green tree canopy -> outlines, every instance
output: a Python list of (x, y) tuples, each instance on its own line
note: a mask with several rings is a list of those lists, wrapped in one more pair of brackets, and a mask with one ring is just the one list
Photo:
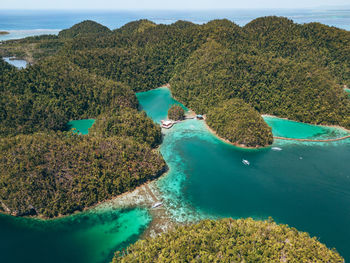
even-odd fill
[(139, 185), (157, 177), (165, 168), (165, 163), (162, 157), (145, 143), (139, 143), (132, 139), (115, 136), (106, 138), (97, 136), (89, 136), (75, 135), (70, 132), (62, 133), (49, 132), (47, 133), (38, 133), (27, 135), (19, 135), (12, 138), (0, 138), (0, 198), (2, 211), (15, 215), (26, 215), (32, 213), (47, 217), (69, 214), (133, 189)]
[(118, 252), (113, 259), (113, 263), (124, 262), (130, 263), (137, 262), (149, 263), (158, 262), (336, 262), (343, 263), (344, 259), (335, 251), (329, 249), (315, 238), (311, 238), (307, 233), (298, 231), (285, 225), (279, 225), (273, 222), (265, 221), (256, 221), (249, 218), (235, 220), (231, 219), (211, 220), (205, 220), (193, 225), (179, 227), (174, 230), (156, 237), (138, 241), (129, 247), (125, 255)]
[(79, 23), (72, 26), (71, 28), (60, 31), (58, 35), (59, 38), (71, 38), (87, 36), (93, 37), (91, 35), (94, 37), (100, 37), (111, 32), (111, 30), (107, 27), (100, 24), (94, 21), (89, 20), (85, 20), (85, 21)]
[(184, 113), (184, 109), (179, 105), (175, 104), (171, 106), (168, 111), (168, 119), (176, 121), (181, 120), (183, 120), (185, 116)]
[(110, 112), (104, 114), (100, 114), (93, 126), (89, 130), (90, 135), (96, 135), (106, 137), (116, 136), (125, 137), (130, 137), (140, 143), (148, 143), (151, 147), (155, 147), (160, 144), (162, 137), (161, 130), (160, 126), (155, 124), (152, 120), (147, 117), (145, 112), (140, 112), (135, 109), (130, 109), (126, 108), (126, 109), (120, 111)]
[(266, 146), (272, 144), (273, 140), (272, 130), (265, 122), (259, 113), (241, 99), (231, 99), (226, 101), (215, 107), (210, 108), (206, 117), (207, 124), (221, 137), (235, 144), (251, 147)]

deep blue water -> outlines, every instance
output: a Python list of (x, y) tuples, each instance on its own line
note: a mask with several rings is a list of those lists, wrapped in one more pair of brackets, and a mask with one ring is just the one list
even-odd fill
[(319, 22), (328, 25), (350, 30), (350, 10), (329, 10), (321, 9), (317, 10), (305, 9), (270, 9), (266, 10), (260, 9), (234, 9), (230, 10), (194, 11), (93, 11), (47, 11), (44, 10), (38, 11), (0, 10), (0, 30), (4, 30), (11, 31), (9, 35), (0, 36), (0, 40), (4, 40), (14, 38), (18, 38), (31, 35), (46, 34), (53, 34), (58, 33), (58, 30), (68, 28), (77, 23), (87, 19), (93, 20), (103, 24), (112, 29), (118, 28), (131, 21), (145, 18), (154, 21), (155, 23), (170, 24), (179, 20), (185, 20), (200, 24), (207, 22), (213, 19), (226, 18), (242, 26), (254, 19), (263, 16), (275, 15), (288, 17), (298, 23)]

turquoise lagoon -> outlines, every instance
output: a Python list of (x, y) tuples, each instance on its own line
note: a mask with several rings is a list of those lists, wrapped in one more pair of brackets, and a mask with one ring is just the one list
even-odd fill
[(44, 220), (25, 218), (17, 218), (6, 215), (0, 215), (0, 262), (11, 262), (60, 263), (64, 262), (85, 263), (101, 263), (110, 262), (115, 251), (124, 248), (129, 244), (135, 242), (147, 227), (151, 219), (147, 210), (143, 209), (121, 210), (116, 210), (100, 207), (89, 211), (58, 219), (50, 220)]
[(154, 89), (150, 91), (136, 93), (137, 98), (141, 105), (141, 110), (144, 110), (156, 123), (160, 123), (160, 121), (167, 118), (167, 113), (170, 107), (174, 104), (180, 105), (185, 111), (189, 111), (186, 107), (174, 99), (171, 94), (170, 90), (166, 87), (159, 87), (161, 88)]
[(305, 139), (331, 139), (343, 137), (349, 135), (349, 132), (343, 129), (325, 126), (308, 124), (279, 118), (270, 116), (263, 116), (265, 121), (272, 129), (274, 136), (290, 138)]
[[(279, 223), (284, 223), (317, 237), (329, 247), (335, 247), (346, 259), (350, 261), (350, 161), (350, 140), (327, 143), (312, 143), (276, 141), (273, 146), (280, 147), (282, 151), (274, 151), (271, 147), (253, 150), (234, 147), (223, 142), (209, 132), (202, 121), (188, 120), (175, 125), (172, 129), (164, 131), (165, 137), (160, 150), (170, 169), (167, 175), (161, 178), (157, 183), (165, 203), (175, 220), (182, 222), (193, 221), (204, 218), (233, 217), (233, 218), (250, 217), (257, 219), (265, 219), (271, 216)], [(297, 136), (309, 138), (320, 137), (324, 138), (337, 136), (342, 130), (291, 122), (281, 119), (266, 120), (273, 128), (274, 133), (288, 137)], [(138, 98), (145, 111), (156, 121), (164, 117), (165, 110), (161, 115), (158, 106), (169, 101), (169, 91), (164, 88), (144, 93)], [(243, 165), (242, 158), (251, 161), (249, 166)]]
[(95, 120), (96, 119), (83, 119), (79, 120), (73, 120), (67, 123), (67, 125), (70, 130), (74, 129), (73, 131), (76, 133), (84, 135), (88, 134), (88, 129), (94, 124)]

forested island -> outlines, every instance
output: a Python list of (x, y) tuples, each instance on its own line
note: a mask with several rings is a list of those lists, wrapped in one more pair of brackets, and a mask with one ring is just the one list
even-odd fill
[(6, 31), (0, 31), (0, 35), (6, 35), (10, 33)]
[[(284, 17), (261, 17), (241, 27), (228, 20), (215, 20), (202, 25), (181, 21), (168, 25), (159, 25), (147, 20), (134, 21), (114, 31), (93, 21), (84, 21), (54, 36), (41, 36), (3, 42), (0, 48), (0, 56), (17, 56), (34, 64), (19, 70), (0, 60), (0, 212), (16, 215), (38, 215), (46, 218), (70, 214), (116, 196), (161, 175), (166, 169), (166, 164), (156, 148), (161, 142), (161, 129), (139, 109), (134, 92), (150, 90), (168, 83), (175, 98), (197, 113), (207, 115), (207, 123), (218, 135), (233, 143), (251, 147), (269, 146), (273, 141), (271, 130), (260, 116), (266, 114), (308, 123), (340, 126), (350, 129), (350, 99), (342, 87), (350, 85), (350, 32), (316, 23), (300, 25)], [(253, 226), (241, 230), (249, 245), (253, 233), (266, 233), (266, 242), (279, 246), (293, 241), (304, 252), (300, 255), (291, 253), (266, 255), (248, 250), (244, 257), (232, 248), (224, 247), (225, 253), (213, 247), (202, 257), (239, 256), (237, 260), (274, 259), (277, 255), (302, 261), (309, 253), (316, 260), (323, 257), (333, 262), (342, 262), (340, 257), (309, 237), (283, 226), (269, 225), (265, 222), (225, 221), (209, 221), (176, 230), (153, 241), (143, 241), (130, 248), (125, 260), (139, 259), (136, 251), (140, 245), (147, 251), (146, 242), (150, 243), (149, 254), (143, 255), (143, 249), (139, 252), (141, 257), (153, 254), (152, 242), (163, 245), (169, 240), (182, 240), (181, 235), (202, 227), (208, 232), (199, 233), (197, 238), (227, 231), (233, 224), (237, 230), (244, 225)], [(96, 118), (89, 135), (81, 136), (68, 131), (67, 122), (72, 119)], [(186, 256), (187, 260), (193, 259), (196, 250), (175, 254), (174, 258)], [(272, 227), (280, 234), (274, 235), (266, 230)], [(158, 256), (167, 256), (171, 252), (163, 250)], [(237, 238), (234, 233), (228, 232), (226, 238)], [(124, 260), (118, 256), (114, 260)]]
[(0, 211), (16, 215), (40, 215), (46, 217), (53, 217), (70, 214), (77, 210), (82, 210), (97, 203), (131, 190), (137, 186), (159, 176), (165, 166), (163, 159), (147, 145), (138, 142), (131, 137), (117, 135), (106, 138), (99, 136), (80, 136), (69, 133), (53, 132), (46, 133), (36, 133), (29, 135), (20, 135), (6, 139), (2, 138), (0, 142), (0, 171), (1, 175), (0, 184), (1, 203)]
[(193, 225), (178, 227), (175, 230), (152, 239), (141, 240), (130, 246), (125, 254), (117, 252), (112, 263), (125, 262), (143, 262), (147, 263), (156, 262), (335, 262), (340, 263), (344, 261), (340, 255), (336, 252), (328, 249), (316, 239), (310, 237), (307, 233), (299, 232), (295, 229), (291, 228), (286, 225), (278, 225), (271, 221), (255, 221), (250, 218), (237, 220), (229, 219), (222, 219), (217, 221), (211, 220), (205, 220)]
[(216, 131), (217, 135), (228, 140), (229, 142), (239, 146), (255, 147), (260, 146), (266, 146), (272, 144), (273, 140), (272, 129), (265, 122), (259, 113), (242, 100), (234, 98), (226, 101), (218, 106), (214, 106), (210, 108), (206, 116), (207, 124)]
[(168, 111), (168, 119), (175, 121), (183, 120), (185, 118), (185, 114), (183, 108), (179, 105), (172, 105), (170, 109)]

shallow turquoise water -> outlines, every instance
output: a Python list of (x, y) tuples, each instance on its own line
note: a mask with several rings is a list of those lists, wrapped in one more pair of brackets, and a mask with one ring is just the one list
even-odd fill
[(135, 242), (145, 229), (151, 220), (151, 218), (147, 211), (143, 209), (123, 210), (104, 209), (102, 208), (59, 219), (45, 221), (36, 219), (20, 218), (4, 215), (0, 215), (0, 262), (20, 262), (51, 263), (74, 262), (95, 263), (110, 262), (113, 256), (114, 251), (124, 248), (129, 244)]
[(94, 124), (95, 120), (93, 119), (84, 119), (80, 120), (73, 120), (67, 123), (69, 129), (75, 129), (74, 132), (84, 135), (88, 134), (88, 129)]
[(298, 122), (269, 116), (264, 116), (263, 118), (268, 125), (272, 127), (272, 131), (274, 136), (290, 138), (307, 139), (322, 139), (339, 138), (350, 134), (343, 129), (323, 126), (317, 125), (312, 125)]
[(150, 91), (136, 93), (137, 99), (141, 102), (141, 109), (146, 111), (147, 113), (155, 122), (160, 123), (160, 121), (167, 118), (167, 113), (170, 107), (174, 104), (180, 105), (186, 112), (188, 109), (180, 103), (173, 98), (169, 89), (165, 87), (154, 89)]
[[(270, 148), (255, 150), (242, 149), (224, 143), (208, 132), (203, 122), (196, 120), (188, 120), (175, 125), (172, 129), (165, 131), (164, 141), (160, 150), (170, 169), (167, 175), (159, 180), (158, 184), (166, 204), (174, 218), (179, 221), (191, 221), (203, 218), (230, 217), (236, 218), (245, 217), (251, 217), (261, 219), (271, 216), (279, 223), (285, 223), (316, 236), (329, 247), (335, 247), (346, 259), (350, 261), (350, 242), (348, 238), (350, 234), (350, 198), (350, 139), (333, 143), (308, 143), (276, 141), (274, 146), (282, 147), (282, 151), (275, 151)], [(310, 137), (319, 136), (323, 137), (334, 136), (334, 131), (331, 127), (328, 134), (319, 127), (310, 127), (304, 124), (298, 125), (281, 120), (273, 120), (274, 132), (278, 132), (284, 135), (294, 135)], [(143, 96), (140, 100), (141, 105), (155, 103), (151, 96)], [(153, 90), (152, 94), (156, 93), (157, 103), (161, 100), (161, 93)], [(242, 163), (242, 158), (250, 161), (251, 165), (247, 166)], [(146, 109), (147, 113), (151, 116), (157, 115)], [(287, 125), (289, 129), (284, 129), (283, 123)]]
[(350, 96), (350, 89), (346, 88), (345, 89), (344, 88), (345, 92), (349, 93)]

